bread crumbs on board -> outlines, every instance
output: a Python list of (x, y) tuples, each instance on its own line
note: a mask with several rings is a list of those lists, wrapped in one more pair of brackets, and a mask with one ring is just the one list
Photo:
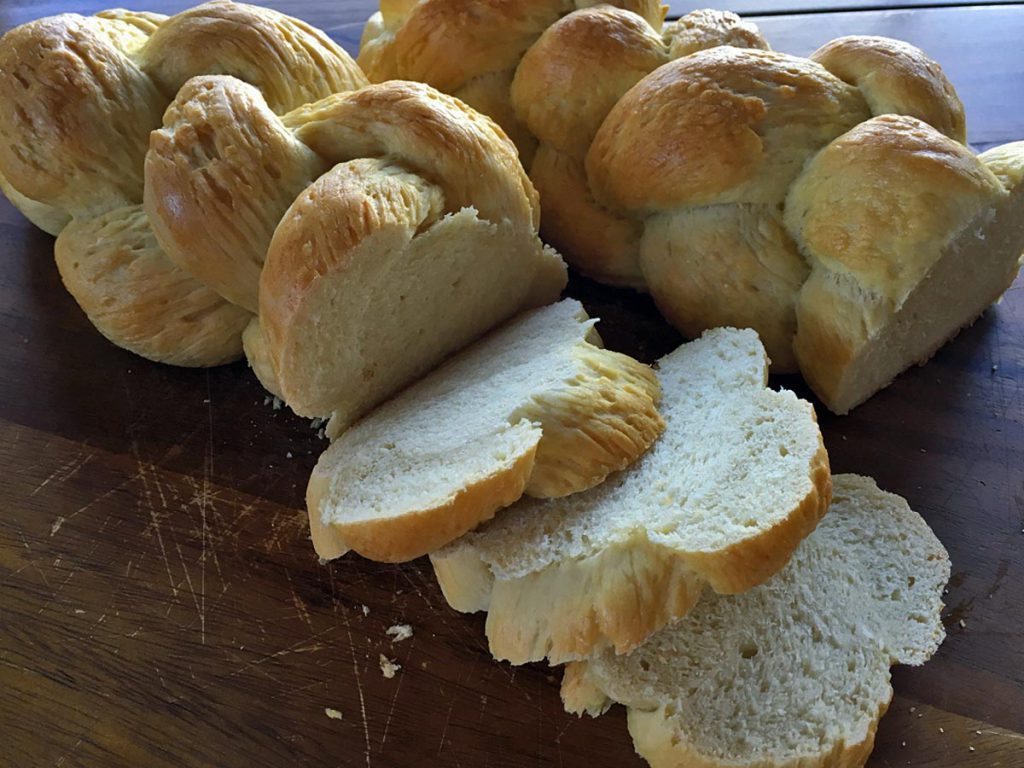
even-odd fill
[(392, 643), (400, 642), (410, 638), (413, 636), (413, 630), (411, 626), (407, 624), (395, 624), (384, 631), (391, 639)]
[(343, 718), (342, 712), (332, 708), (328, 707), (323, 710), (325, 714), (329, 719), (342, 720)]
[(394, 678), (396, 673), (401, 670), (401, 665), (382, 654), (379, 657), (380, 668), (384, 678), (389, 679)]

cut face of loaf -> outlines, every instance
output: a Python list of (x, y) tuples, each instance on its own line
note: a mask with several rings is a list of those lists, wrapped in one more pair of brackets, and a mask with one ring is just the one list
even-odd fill
[(590, 487), (636, 460), (662, 431), (663, 423), (655, 407), (660, 389), (652, 370), (633, 359), (595, 346), (600, 340), (578, 301), (567, 300), (523, 315), (484, 338), (344, 432), (322, 455), (309, 482), (307, 497), (313, 543), (320, 557), (334, 558), (351, 549), (375, 560), (404, 562), (445, 545), (525, 494), (542, 497), (564, 496)]
[(706, 585), (722, 593), (744, 592), (778, 571), (826, 511), (831, 493), (829, 464), (811, 405), (790, 393), (767, 390), (767, 359), (755, 332), (719, 328), (663, 358), (658, 365), (665, 432), (637, 464), (587, 492), (552, 501), (523, 501), (479, 530), (430, 555), (446, 600), (459, 611), (488, 610), (487, 633), (493, 655), (519, 664), (546, 658), (553, 664), (583, 658), (608, 648), (623, 654), (693, 607)]
[(899, 497), (879, 490), (872, 479), (852, 475), (835, 476), (833, 503), (827, 517), (798, 549), (788, 566), (765, 584), (739, 596), (708, 596), (693, 612), (625, 657), (605, 652), (590, 660), (568, 666), (563, 680), (562, 697), (568, 711), (599, 714), (616, 701), (628, 707), (628, 726), (638, 752), (655, 768), (754, 768), (862, 766), (872, 750), (877, 725), (891, 698), (890, 666), (895, 663), (920, 665), (933, 654), (945, 636), (940, 619), (942, 590), (950, 574), (949, 556), (924, 521)]

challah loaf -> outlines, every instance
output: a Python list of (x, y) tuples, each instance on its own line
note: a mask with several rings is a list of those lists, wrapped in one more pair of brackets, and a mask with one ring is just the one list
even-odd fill
[[(363, 86), (366, 80), (350, 57), (319, 30), (273, 10), (216, 0), (171, 17), (120, 10), (106, 11), (90, 17), (68, 14), (44, 18), (13, 29), (0, 38), (0, 188), (29, 219), (57, 237), (58, 266), (66, 286), (93, 322), (113, 342), (152, 359), (184, 365), (215, 365), (238, 357), (242, 352), (241, 333), (255, 304), (245, 301), (244, 282), (211, 279), (224, 267), (220, 262), (199, 265), (176, 252), (164, 252), (150, 230), (150, 217), (143, 211), (144, 165), (151, 130), (160, 126), (162, 112), (191, 76), (213, 72), (239, 75), (260, 88), (281, 112), (326, 95)], [(164, 200), (161, 205), (172, 207), (180, 201)]]
[(484, 338), (358, 422), (331, 445), (321, 457), (310, 479), (307, 496), (313, 542), (320, 557), (333, 558), (351, 549), (376, 560), (404, 561), (438, 549), (525, 494), (537, 497), (560, 497), (591, 487), (638, 459), (664, 427), (655, 407), (659, 392), (654, 372), (631, 358), (596, 347), (599, 340), (579, 302), (569, 300), (524, 314)]
[(622, 654), (694, 607), (706, 585), (721, 593), (739, 593), (756, 586), (780, 569), (826, 511), (831, 493), (829, 464), (811, 405), (790, 393), (766, 390), (767, 360), (755, 332), (719, 328), (663, 358), (657, 368), (663, 395), (660, 408), (666, 431), (636, 464), (588, 491), (553, 501), (521, 501), (481, 528), (430, 555), (436, 574), (449, 605), (461, 611), (488, 610), (486, 629), (492, 654), (517, 664), (547, 658), (552, 664), (583, 658), (609, 647)]
[[(855, 37), (832, 41), (808, 60), (761, 50), (716, 47), (664, 64), (631, 88), (605, 115), (581, 121), (583, 135), (594, 135), (585, 153), (585, 166), (562, 185), (538, 163), (546, 152), (543, 142), (532, 171), (555, 221), (565, 221), (593, 200), (606, 220), (631, 221), (636, 237), (557, 241), (582, 270), (604, 279), (634, 269), (668, 320), (690, 337), (719, 324), (751, 327), (761, 333), (776, 371), (800, 370), (829, 409), (843, 414), (886, 385), (907, 366), (926, 359), (961, 327), (971, 322), (1012, 283), (1024, 242), (1008, 192), (964, 146), (963, 106), (936, 64), (910, 45), (886, 39)], [(535, 134), (560, 129), (543, 111), (557, 112), (564, 100), (545, 107), (542, 89), (526, 89), (521, 108), (539, 116), (528, 123)], [(516, 80), (542, 82), (571, 64), (526, 56)], [(952, 278), (972, 263), (969, 290), (953, 286)], [(575, 229), (568, 225), (560, 237), (574, 238)], [(871, 267), (848, 266), (869, 259)]]
[(209, 76), (190, 80), (167, 111), (163, 128), (153, 133), (146, 165), (146, 206), (163, 247), (213, 284), (246, 284), (247, 306), (258, 297), (259, 325), (246, 347), (259, 355), (253, 369), (298, 413), (309, 416), (333, 415), (329, 431), (333, 437), (357, 417), (431, 369), (446, 357), (521, 310), (554, 302), (566, 282), (565, 264), (539, 241), (537, 195), (517, 159), (516, 149), (491, 120), (424, 84), (395, 81), (321, 99), (278, 117), (256, 88), (231, 77)]
[(891, 699), (890, 668), (893, 663), (920, 665), (933, 654), (945, 636), (940, 618), (942, 590), (950, 574), (949, 556), (926, 524), (900, 497), (880, 491), (872, 480), (854, 475), (837, 475), (830, 513), (798, 549), (787, 567), (763, 585), (739, 596), (707, 596), (687, 617), (660, 632), (630, 655), (618, 656), (609, 651), (565, 668), (561, 694), (568, 711), (599, 714), (616, 701), (628, 707), (628, 724), (637, 752), (656, 768), (754, 768), (862, 766), (872, 750), (876, 728)]

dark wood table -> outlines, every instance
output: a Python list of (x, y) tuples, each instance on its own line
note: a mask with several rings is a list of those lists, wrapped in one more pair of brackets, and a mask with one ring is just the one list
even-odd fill
[[(486, 650), (481, 617), (465, 617), (447, 609), (425, 560), (401, 566), (374, 564), (352, 556), (321, 566), (309, 543), (303, 501), (304, 482), (324, 444), (305, 421), (272, 407), (243, 363), (205, 372), (154, 365), (113, 347), (95, 332), (61, 286), (51, 255), (52, 242), (2, 201), (0, 212), (0, 459), (0, 750), (0, 766), (638, 766), (620, 708), (599, 720), (573, 718), (561, 711), (557, 670), (494, 664)], [(927, 518), (952, 555), (953, 576), (946, 599), (947, 640), (928, 666), (895, 670), (893, 703), (880, 729), (872, 766), (1024, 766), (1024, 281), (1019, 280), (1004, 301), (937, 355), (845, 418), (821, 416), (834, 470), (872, 474), (885, 489), (901, 493)], [(863, 32), (905, 37), (941, 60), (967, 104), (971, 140), (981, 147), (1024, 136), (1024, 9), (1017, 4), (809, 14), (807, 1), (756, 3), (768, 16), (758, 20), (777, 49), (805, 54), (836, 34)], [(605, 320), (601, 329), (610, 345), (651, 360), (678, 342), (644, 298), (575, 280), (570, 290)], [(298, 0), (272, 4), (321, 26), (353, 52), (370, 5), (364, 0)], [(106, 3), (1, 0), (0, 29), (61, 10), (95, 11)], [(397, 622), (413, 626), (413, 638), (394, 645), (384, 631)], [(381, 653), (403, 667), (392, 680), (380, 674)], [(191, 3), (155, 1), (147, 7), (171, 12)], [(779, 382), (808, 394), (796, 380)]]

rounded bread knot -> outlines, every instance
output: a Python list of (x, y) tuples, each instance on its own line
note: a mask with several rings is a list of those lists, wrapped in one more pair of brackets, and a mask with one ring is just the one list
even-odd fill
[[(366, 80), (352, 59), (319, 30), (275, 11), (221, 0), (212, 1), (171, 17), (120, 10), (104, 11), (92, 17), (68, 14), (44, 18), (12, 29), (0, 39), (0, 185), (26, 217), (58, 237), (57, 249), (66, 286), (92, 321), (113, 342), (152, 359), (184, 365), (216, 365), (241, 355), (241, 319), (254, 309), (258, 267), (222, 254), (220, 260), (200, 264), (176, 251), (163, 254), (161, 232), (150, 232), (151, 221), (141, 205), (145, 197), (144, 168), (150, 132), (161, 125), (161, 116), (179, 88), (194, 75), (213, 73), (235, 74), (265, 91), (266, 98), (282, 112), (339, 90), (361, 87)], [(203, 304), (201, 338), (191, 338), (183, 331), (196, 327), (190, 301)], [(119, 306), (132, 323), (116, 323), (104, 307)], [(190, 296), (183, 305), (174, 305), (169, 296)], [(124, 259), (140, 259), (138, 266), (122, 268)], [(158, 290), (161, 269), (165, 275), (167, 291)], [(150, 199), (147, 212), (159, 206)], [(184, 334), (174, 340), (171, 328)]]
[(147, 203), (157, 234), (173, 258), (222, 265), (228, 253), (242, 260), (255, 282), (247, 282), (252, 300), (258, 296), (259, 322), (246, 333), (246, 349), (261, 380), (302, 416), (334, 415), (331, 434), (489, 329), (523, 309), (555, 300), (565, 283), (565, 267), (559, 256), (540, 244), (538, 196), (518, 161), (516, 149), (494, 122), (425, 84), (395, 81), (329, 96), (278, 117), (257, 89), (233, 77), (213, 76), (191, 79), (167, 111), (163, 128), (153, 133), (146, 169)]
[[(730, 45), (767, 49), (769, 45), (754, 27), (730, 13), (706, 10), (690, 13), (660, 30), (642, 17), (621, 8), (599, 6), (569, 14), (547, 29), (521, 60), (510, 92), (514, 109), (539, 144), (531, 168), (531, 177), (541, 193), (544, 207), (543, 234), (586, 274), (606, 282), (644, 288), (646, 284), (638, 262), (643, 223), (623, 209), (595, 197), (595, 186), (589, 183), (586, 159), (599, 129), (620, 99), (642, 79), (676, 59), (707, 48)], [(657, 184), (663, 176), (660, 166), (644, 180)]]
[[(493, 118), (516, 144), (524, 165), (529, 169), (537, 142), (512, 108), (509, 92), (520, 60), (546, 29), (566, 15), (595, 4), (586, 0), (482, 0), (395, 0), (381, 3), (381, 10), (372, 16), (364, 29), (358, 61), (373, 83), (400, 78), (425, 82), (464, 101), (473, 108)], [(659, 27), (667, 9), (656, 0), (615, 0), (611, 5), (627, 9)]]

